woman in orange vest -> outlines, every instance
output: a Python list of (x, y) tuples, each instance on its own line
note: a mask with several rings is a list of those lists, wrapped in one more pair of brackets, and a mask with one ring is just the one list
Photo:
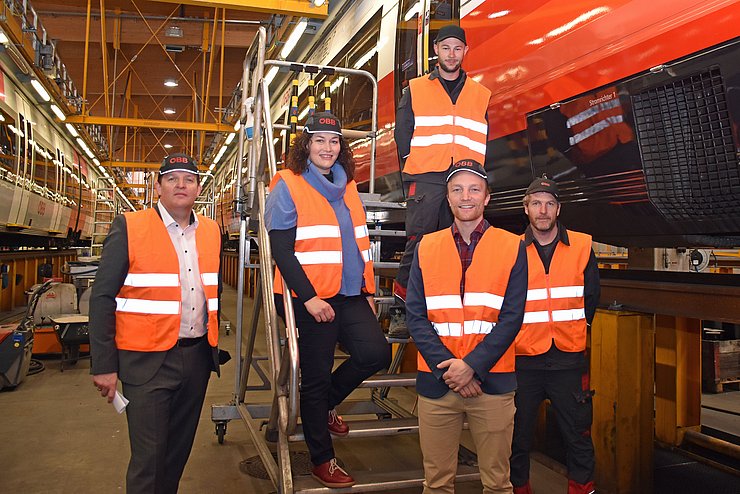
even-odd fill
[[(300, 403), (303, 430), (313, 465), (312, 476), (327, 487), (350, 487), (355, 480), (337, 464), (330, 435), (345, 436), (350, 428), (334, 410), (365, 378), (390, 365), (390, 348), (376, 319), (373, 297), (375, 286), (365, 211), (353, 179), (355, 164), (349, 145), (343, 137), (339, 120), (332, 113), (322, 112), (309, 117), (303, 132), (296, 140), (287, 159), (287, 168), (274, 176), (265, 211), (265, 220), (276, 265), (275, 288), (278, 309), (283, 307), (281, 274), (291, 290), (299, 336), (301, 380)], [(332, 373), (335, 345), (339, 341), (351, 356)]]

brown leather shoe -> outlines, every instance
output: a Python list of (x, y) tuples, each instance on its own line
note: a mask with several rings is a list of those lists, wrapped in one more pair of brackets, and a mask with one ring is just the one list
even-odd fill
[(333, 408), (328, 414), (328, 429), (330, 433), (336, 436), (341, 437), (349, 435), (349, 427), (336, 412)]
[(331, 460), (322, 464), (313, 467), (312, 472), (312, 477), (325, 486), (332, 488), (337, 488), (350, 487), (355, 484), (355, 480), (343, 469), (337, 464), (336, 458), (332, 458)]

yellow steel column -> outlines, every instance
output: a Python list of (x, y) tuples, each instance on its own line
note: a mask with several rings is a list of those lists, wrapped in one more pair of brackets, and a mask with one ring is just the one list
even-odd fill
[(657, 440), (668, 445), (680, 445), (686, 430), (699, 430), (701, 423), (701, 320), (661, 315), (656, 315), (655, 387), (656, 391), (655, 408), (655, 431)]
[(85, 35), (85, 44), (83, 68), (83, 78), (82, 103), (81, 112), (83, 116), (86, 115), (87, 93), (88, 60), (89, 58), (89, 41), (91, 17), (91, 0), (87, 0), (86, 26)]
[(218, 107), (222, 112), (222, 117), (217, 121), (223, 121), (224, 114), (223, 113), (222, 99), (223, 93), (224, 61), (225, 41), (225, 31), (226, 27), (225, 23), (226, 19), (226, 7), (222, 11), (221, 34), (220, 61), (219, 89), (218, 103)]
[(601, 491), (617, 494), (649, 494), (653, 484), (653, 424), (654, 336), (652, 315), (631, 312), (613, 311), (598, 309), (592, 326), (590, 337), (590, 353), (591, 387), (594, 391), (592, 435), (596, 458), (595, 481)]
[[(107, 41), (106, 32), (107, 31), (105, 9), (105, 0), (100, 0), (100, 12), (101, 34), (102, 69), (103, 71), (103, 89), (105, 108), (107, 117), (111, 117), (110, 107), (108, 71)], [(106, 126), (107, 143), (111, 143), (111, 126)]]

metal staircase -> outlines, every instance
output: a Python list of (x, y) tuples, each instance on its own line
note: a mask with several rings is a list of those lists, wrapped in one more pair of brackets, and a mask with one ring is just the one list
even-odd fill
[(94, 195), (95, 199), (93, 213), (93, 224), (91, 238), (91, 244), (90, 255), (94, 257), (100, 257), (102, 250), (103, 242), (107, 235), (114, 217), (119, 213), (120, 209), (115, 189), (111, 179), (104, 177), (99, 177), (97, 180)]
[[(238, 269), (236, 320), (236, 367), (233, 400), (228, 404), (212, 406), (212, 416), (219, 442), (223, 441), (229, 420), (240, 419), (245, 423), (265, 469), (279, 493), (360, 492), (387, 492), (421, 485), (423, 478), (422, 465), (410, 471), (361, 471), (349, 468), (358, 483), (351, 488), (328, 489), (308, 476), (294, 475), (290, 444), (304, 440), (299, 418), (299, 368), (298, 337), (291, 297), (284, 297), (285, 326), (279, 323), (273, 293), (273, 260), (268, 236), (263, 219), (268, 183), (277, 170), (273, 140), (274, 129), (291, 130), (290, 126), (273, 124), (268, 87), (263, 78), (265, 66), (278, 66), (297, 72), (341, 74), (347, 77), (368, 77), (373, 83), (372, 129), (369, 133), (342, 129), (347, 138), (370, 138), (371, 148), (370, 193), (361, 195), (368, 212), (368, 224), (372, 239), (373, 259), (380, 259), (382, 238), (405, 237), (405, 232), (384, 228), (390, 215), (403, 214), (404, 204), (382, 202), (379, 195), (373, 193), (375, 145), (377, 126), (377, 83), (370, 72), (339, 67), (312, 66), (275, 60), (265, 60), (266, 31), (261, 26), (246, 55), (243, 74), (237, 162), (237, 183), (241, 185), (236, 209), (240, 213), (239, 266), (259, 269), (259, 279), (249, 326), (243, 328), (245, 281), (245, 269)], [(415, 386), (415, 374), (397, 374), (407, 340), (400, 340), (398, 349), (387, 375), (375, 375), (360, 386), (372, 390), (368, 400), (346, 400), (337, 408), (350, 427), (350, 435), (340, 441), (387, 435), (386, 447), (393, 448), (391, 437), (418, 433), (418, 421), (412, 410), (406, 409), (390, 396), (392, 388)], [(457, 481), (478, 480), (479, 475), (476, 467), (460, 465)], [(257, 240), (259, 265), (250, 265), (250, 240)], [(267, 355), (256, 355), (255, 343), (263, 334), (266, 339)], [(267, 403), (252, 396), (256, 390), (272, 390), (272, 398)], [(377, 270), (395, 270), (399, 263), (374, 262)], [(244, 123), (252, 119), (255, 131), (252, 140), (247, 139)], [(260, 377), (261, 385), (247, 385), (252, 370)], [(393, 297), (376, 297), (380, 304), (393, 304)], [(242, 163), (246, 163), (246, 174), (242, 174)], [(352, 420), (356, 415), (363, 416), (363, 420)], [(268, 370), (264, 371), (261, 364), (266, 361)]]

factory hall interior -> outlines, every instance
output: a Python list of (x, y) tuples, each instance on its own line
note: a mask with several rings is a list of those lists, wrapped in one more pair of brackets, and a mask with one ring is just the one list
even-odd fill
[(327, 493), (470, 494), (740, 494), (740, 0), (0, 0), (0, 492), (22, 494)]

